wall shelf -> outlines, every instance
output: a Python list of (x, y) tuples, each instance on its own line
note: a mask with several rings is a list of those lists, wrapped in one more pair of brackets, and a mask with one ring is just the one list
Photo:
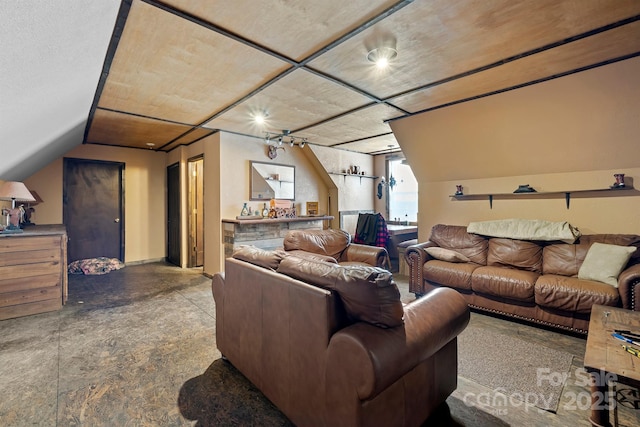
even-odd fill
[(633, 187), (632, 182), (628, 182), (625, 187), (576, 190), (555, 191), (545, 192), (509, 193), (492, 193), (480, 194), (458, 195), (450, 195), (450, 197), (456, 200), (488, 200), (491, 209), (493, 206), (493, 200), (498, 199), (541, 199), (564, 198), (566, 203), (566, 208), (570, 209), (570, 202), (571, 198), (608, 197), (623, 196), (638, 195), (640, 192)]
[(334, 175), (343, 176), (345, 181), (346, 181), (346, 177), (355, 177), (360, 178), (360, 182), (362, 182), (362, 178), (373, 179), (377, 179), (380, 177), (376, 176), (366, 175), (356, 174), (352, 174), (337, 172), (329, 172), (330, 175)]

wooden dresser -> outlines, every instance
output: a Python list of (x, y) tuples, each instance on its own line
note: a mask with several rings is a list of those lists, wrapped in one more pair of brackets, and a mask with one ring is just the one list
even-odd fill
[(29, 315), (60, 309), (66, 301), (68, 292), (67, 273), (67, 236), (65, 227), (61, 225), (38, 225), (25, 228), (24, 233), (14, 234), (6, 234), (0, 233), (0, 320)]

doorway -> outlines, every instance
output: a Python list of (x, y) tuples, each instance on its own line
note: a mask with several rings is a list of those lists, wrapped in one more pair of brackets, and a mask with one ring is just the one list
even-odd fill
[(188, 239), (189, 254), (188, 267), (201, 267), (204, 263), (204, 213), (203, 192), (204, 158), (201, 156), (188, 160), (189, 191), (188, 204), (189, 214), (188, 223), (189, 234)]
[(180, 203), (181, 198), (180, 185), (180, 166), (178, 162), (167, 167), (167, 261), (177, 266), (181, 266), (181, 240)]
[(63, 179), (63, 221), (66, 226), (68, 236), (67, 251), (68, 261), (100, 257), (116, 258), (124, 262), (124, 163), (70, 158), (64, 158)]

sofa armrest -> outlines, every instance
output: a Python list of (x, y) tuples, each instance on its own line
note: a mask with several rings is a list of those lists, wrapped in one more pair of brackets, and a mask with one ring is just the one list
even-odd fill
[(618, 278), (618, 288), (623, 308), (636, 311), (640, 311), (640, 264), (636, 264), (622, 271)]
[(469, 308), (463, 297), (454, 290), (447, 288), (440, 288), (405, 306), (404, 324), (395, 328), (385, 329), (361, 322), (349, 326), (332, 335), (327, 351), (325, 397), (330, 416), (339, 421), (357, 412), (353, 409), (360, 405), (362, 401), (371, 399), (424, 361), (431, 357), (464, 330), (470, 319)]
[(372, 266), (385, 268), (387, 267), (388, 255), (386, 248), (352, 243), (351, 242), (343, 252), (340, 261), (345, 262), (363, 262), (371, 265)]
[(428, 255), (424, 249), (428, 247), (438, 246), (435, 243), (429, 241), (409, 246), (405, 252), (405, 260), (409, 268), (409, 291), (418, 295), (424, 293), (424, 288), (423, 267), (424, 263), (431, 259), (430, 255)]

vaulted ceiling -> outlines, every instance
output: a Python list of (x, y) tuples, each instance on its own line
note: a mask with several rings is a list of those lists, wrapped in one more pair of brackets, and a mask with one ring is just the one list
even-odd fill
[[(167, 151), (198, 140), (220, 130), (263, 138), (288, 131), (299, 141), (373, 154), (398, 150), (398, 143), (391, 131), (388, 121), (557, 77), (640, 54), (640, 0), (485, 0), (420, 0), (410, 1), (368, 0), (278, 0), (266, 1), (244, 0), (124, 0), (121, 7), (85, 131), (84, 142)], [(371, 48), (393, 46), (398, 52), (388, 68), (380, 70), (366, 59)], [(266, 123), (258, 126), (253, 119), (258, 114), (266, 114)]]

